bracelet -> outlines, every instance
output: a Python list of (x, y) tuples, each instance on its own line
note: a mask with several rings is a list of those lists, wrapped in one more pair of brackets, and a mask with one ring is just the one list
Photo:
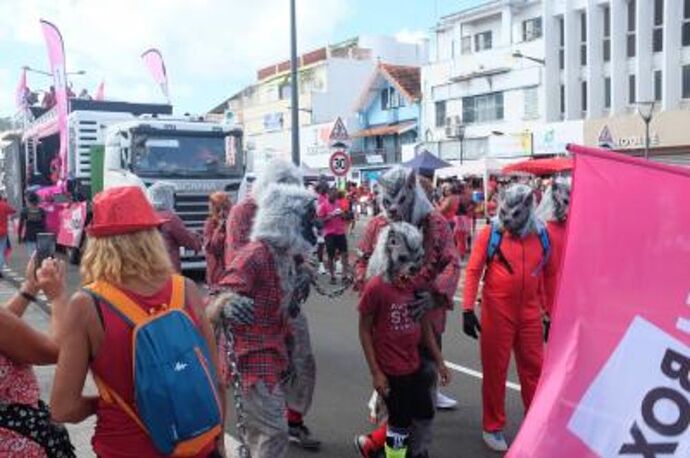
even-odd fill
[(37, 300), (37, 298), (29, 293), (25, 291), (19, 291), (20, 295), (29, 302), (36, 302)]

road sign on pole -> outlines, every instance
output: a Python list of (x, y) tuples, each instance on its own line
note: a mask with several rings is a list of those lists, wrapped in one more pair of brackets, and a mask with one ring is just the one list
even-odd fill
[(350, 137), (346, 128), (341, 118), (339, 116), (335, 122), (329, 136), (329, 140), (332, 145), (338, 143), (346, 143), (350, 141)]
[(351, 165), (350, 159), (349, 155), (342, 151), (335, 151), (331, 156), (329, 160), (329, 164), (331, 172), (337, 177), (341, 177), (345, 176), (349, 172)]

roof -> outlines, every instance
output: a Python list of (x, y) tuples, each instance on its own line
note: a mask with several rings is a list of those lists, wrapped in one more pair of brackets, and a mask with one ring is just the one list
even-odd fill
[(417, 127), (417, 121), (405, 121), (397, 124), (389, 125), (377, 126), (361, 130), (352, 134), (353, 138), (369, 137), (376, 136), (383, 136), (397, 134), (401, 134)]
[(379, 63), (360, 96), (357, 101), (355, 107), (355, 111), (363, 111), (372, 101), (377, 92), (382, 88), (377, 85), (378, 81), (382, 78), (384, 79), (401, 93), (409, 103), (415, 103), (421, 100), (421, 71), (420, 67), (412, 66), (402, 66), (383, 63)]

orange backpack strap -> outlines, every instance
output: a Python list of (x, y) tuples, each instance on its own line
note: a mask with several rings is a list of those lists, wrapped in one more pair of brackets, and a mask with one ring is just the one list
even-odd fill
[(129, 404), (123, 399), (100, 378), (94, 375), (94, 381), (98, 389), (101, 399), (108, 404), (115, 404), (119, 406), (144, 432), (148, 434), (148, 431), (138, 416)]
[(170, 301), (169, 306), (170, 309), (183, 309), (185, 305), (185, 277), (178, 275), (172, 275), (172, 289)]
[(104, 301), (134, 327), (141, 323), (145, 322), (149, 316), (143, 309), (132, 300), (122, 291), (113, 285), (109, 283), (101, 281), (97, 281), (85, 287), (85, 289)]

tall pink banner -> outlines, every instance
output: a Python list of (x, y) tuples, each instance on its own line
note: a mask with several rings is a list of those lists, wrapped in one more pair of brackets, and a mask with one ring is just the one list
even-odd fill
[(144, 52), (141, 57), (154, 80), (159, 86), (167, 100), (170, 101), (167, 73), (163, 58), (161, 52), (157, 49), (152, 48)]
[(59, 153), (58, 157), (60, 162), (61, 179), (66, 178), (68, 165), (67, 156), (68, 128), (67, 121), (69, 105), (65, 67), (65, 57), (63, 39), (57, 27), (48, 21), (40, 20), (42, 29), (46, 43), (51, 70), (54, 82), (56, 101), (57, 118), (60, 137)]
[(99, 101), (103, 101), (105, 98), (105, 92), (104, 94), (105, 89), (104, 86), (105, 82), (103, 79), (98, 86), (95, 93), (93, 99)]
[(690, 457), (690, 210), (688, 204), (690, 193), (690, 171), (632, 158), (604, 150), (572, 146), (570, 150), (575, 153), (574, 189), (565, 251), (550, 340), (548, 344), (542, 376), (535, 399), (520, 431), (507, 456), (513, 458), (664, 457)]

